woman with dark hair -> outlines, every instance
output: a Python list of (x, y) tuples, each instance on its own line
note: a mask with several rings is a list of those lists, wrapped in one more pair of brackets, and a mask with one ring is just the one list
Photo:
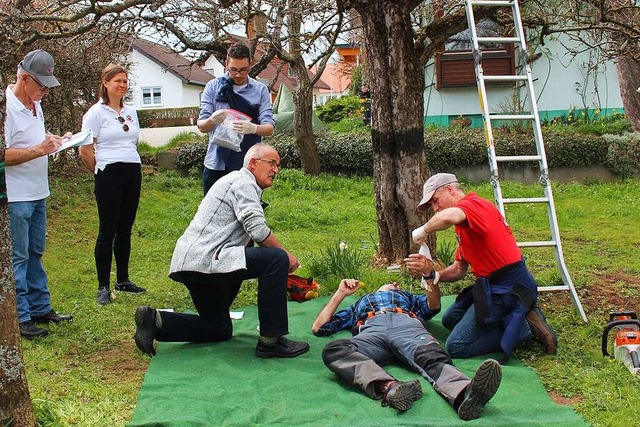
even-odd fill
[(93, 131), (93, 145), (80, 146), (80, 153), (83, 163), (95, 176), (94, 192), (97, 204), (99, 220), (99, 229), (94, 252), (97, 272), (98, 284), (97, 303), (105, 305), (111, 303), (110, 279), (112, 254), (116, 261), (116, 277), (115, 290), (124, 292), (143, 293), (145, 289), (134, 284), (129, 278), (129, 261), (131, 249), (131, 232), (139, 203), (141, 184), (141, 161), (137, 149), (139, 126), (136, 110), (125, 104), (123, 100), (128, 90), (128, 71), (120, 65), (110, 64), (103, 71), (99, 90), (100, 100), (90, 108), (83, 117), (82, 129)]

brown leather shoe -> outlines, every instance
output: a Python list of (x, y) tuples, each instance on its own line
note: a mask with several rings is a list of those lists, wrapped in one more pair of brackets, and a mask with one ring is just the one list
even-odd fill
[(555, 332), (547, 322), (545, 317), (541, 311), (537, 306), (534, 306), (525, 317), (532, 333), (532, 338), (543, 345), (544, 349), (547, 354), (555, 355), (557, 352), (557, 337)]

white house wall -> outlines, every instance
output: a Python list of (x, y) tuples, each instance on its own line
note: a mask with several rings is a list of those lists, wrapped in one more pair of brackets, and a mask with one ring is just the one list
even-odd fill
[[(199, 97), (204, 87), (187, 85), (179, 78), (173, 74), (167, 71), (155, 62), (143, 55), (134, 48), (131, 54), (131, 64), (130, 86), (133, 92), (133, 106), (137, 109), (186, 107), (196, 106), (200, 105)], [(143, 105), (142, 89), (149, 87), (161, 87), (162, 101), (161, 105)]]
[[(546, 111), (550, 116), (564, 113), (571, 108), (605, 109), (623, 111), (615, 65), (610, 61), (598, 66), (597, 74), (587, 75), (586, 70), (590, 61), (590, 53), (583, 53), (573, 59), (562, 45), (549, 39), (544, 47), (548, 51), (532, 64), (535, 91), (538, 99), (538, 109), (543, 116)], [(426, 85), (425, 96), (425, 121), (443, 124), (454, 116), (477, 115), (481, 114), (476, 86), (461, 88), (448, 88), (437, 90), (435, 86), (435, 66), (434, 61), (427, 66), (425, 73)], [(489, 109), (493, 112), (505, 112), (509, 110), (512, 90), (504, 87), (489, 86), (487, 90)], [(521, 97), (525, 99), (526, 88), (522, 88)], [(565, 39), (564, 43), (571, 43)]]

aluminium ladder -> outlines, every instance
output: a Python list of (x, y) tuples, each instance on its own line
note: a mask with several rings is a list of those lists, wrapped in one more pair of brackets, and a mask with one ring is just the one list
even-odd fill
[[(556, 261), (564, 286), (546, 286), (538, 287), (538, 291), (569, 291), (573, 304), (585, 323), (587, 318), (565, 264), (563, 254), (551, 185), (549, 179), (548, 169), (530, 66), (527, 60), (527, 47), (517, 0), (502, 1), (498, 0), (466, 0), (466, 13), (473, 46), (476, 78), (481, 106), (491, 174), (491, 183), (498, 208), (506, 219), (504, 204), (516, 204), (545, 203), (551, 234), (551, 240), (545, 241), (517, 242), (519, 247), (554, 247)], [(503, 198), (498, 171), (498, 162), (531, 162), (538, 161), (541, 175), (539, 181), (544, 190), (544, 197), (510, 198)], [(492, 127), (493, 120), (531, 121), (537, 154), (524, 156), (496, 156)], [(496, 114), (490, 113), (487, 100), (486, 82), (523, 82), (526, 87), (531, 111), (518, 114)], [(521, 63), (520, 69), (524, 70), (524, 74), (512, 75), (484, 75), (482, 64), (482, 54), (480, 43), (512, 43)], [(473, 10), (474, 6), (488, 6), (500, 8), (511, 7), (515, 33), (515, 37), (478, 37)]]

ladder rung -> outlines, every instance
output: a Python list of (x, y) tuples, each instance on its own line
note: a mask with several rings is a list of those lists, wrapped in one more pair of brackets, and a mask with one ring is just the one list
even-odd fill
[(540, 197), (538, 198), (505, 198), (503, 199), (503, 203), (507, 204), (526, 203), (546, 203), (550, 200), (546, 197)]
[(505, 81), (503, 82), (518, 81), (523, 81), (527, 80), (527, 76), (525, 75), (494, 75), (486, 76), (488, 75), (483, 75), (483, 79), (486, 81), (496, 81), (500, 82)]
[(512, 6), (512, 1), (501, 1), (481, 0), (472, 0), (471, 3), (474, 6), (488, 6), (505, 7)]
[(525, 242), (518, 242), (517, 245), (519, 247), (543, 247), (556, 246), (556, 241), (552, 240), (550, 241), (545, 241)]
[(512, 115), (490, 114), (489, 117), (492, 120), (530, 120), (534, 119), (534, 115), (530, 114), (526, 114), (518, 115), (514, 114)]
[(540, 286), (536, 289), (539, 291), (568, 291), (571, 289), (567, 286)]
[(497, 162), (502, 162), (523, 161), (537, 161), (541, 160), (542, 157), (539, 155), (533, 155), (529, 156), (496, 156), (495, 158)]
[(519, 43), (520, 39), (517, 37), (477, 37), (478, 44), (479, 43)]

